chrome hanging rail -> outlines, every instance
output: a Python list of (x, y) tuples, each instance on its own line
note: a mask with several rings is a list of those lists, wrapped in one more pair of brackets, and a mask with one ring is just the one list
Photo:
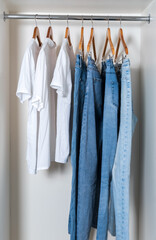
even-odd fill
[(68, 17), (68, 20), (82, 20), (82, 16), (83, 18), (83, 20), (91, 20), (91, 19), (95, 21), (108, 21), (109, 18), (109, 21), (138, 21), (151, 23), (150, 22), (151, 19), (150, 14), (146, 16), (130, 16), (106, 15), (68, 15), (63, 15), (59, 14), (55, 15), (47, 14), (10, 14), (12, 13), (6, 14), (8, 13), (3, 12), (3, 17), (4, 21), (7, 19), (34, 19), (47, 20), (51, 19), (54, 20), (67, 20)]

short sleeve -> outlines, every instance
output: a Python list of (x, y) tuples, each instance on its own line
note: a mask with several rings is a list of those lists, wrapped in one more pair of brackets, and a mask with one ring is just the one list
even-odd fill
[(45, 53), (42, 49), (39, 55), (36, 68), (35, 80), (34, 87), (34, 92), (32, 100), (32, 105), (39, 111), (44, 108), (45, 104), (45, 102), (47, 90), (46, 86), (47, 82), (47, 71), (46, 58)]
[(63, 97), (66, 97), (68, 94), (68, 84), (69, 74), (71, 74), (70, 65), (70, 61), (69, 56), (65, 49), (62, 48), (60, 51), (56, 64), (54, 72), (52, 81), (50, 85), (52, 88), (56, 89), (58, 94)]
[(35, 69), (34, 59), (33, 58), (32, 51), (28, 49), (27, 50), (24, 55), (22, 62), (19, 79), (17, 88), (16, 95), (19, 99), (21, 103), (22, 103), (27, 100), (31, 98), (32, 96), (32, 83), (33, 73), (33, 69)]
[(72, 86), (71, 73), (70, 58), (65, 46), (63, 46), (60, 51), (56, 64), (53, 77), (51, 84), (51, 88), (57, 89), (57, 115), (56, 134), (56, 146), (55, 157), (55, 161), (61, 163), (66, 163), (68, 160), (69, 155), (70, 151), (70, 136), (69, 138), (70, 131), (70, 127), (71, 105), (71, 98)]

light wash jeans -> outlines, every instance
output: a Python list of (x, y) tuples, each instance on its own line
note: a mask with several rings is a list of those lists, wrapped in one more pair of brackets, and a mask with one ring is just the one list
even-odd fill
[[(112, 180), (112, 170), (116, 151), (118, 132), (118, 118), (119, 96), (119, 87), (117, 78), (114, 65), (112, 59), (109, 59), (102, 63), (102, 75), (105, 75), (105, 94), (104, 98), (103, 121), (103, 138), (102, 157), (101, 178), (100, 199), (98, 215), (97, 236), (97, 240), (107, 240), (108, 224), (110, 221), (110, 232), (113, 233), (115, 228), (114, 223), (115, 216), (114, 215), (114, 203), (113, 199)], [(109, 204), (110, 206), (110, 212), (109, 209)]]
[(98, 204), (99, 190), (100, 188), (98, 178), (99, 180), (98, 174), (101, 167), (102, 141), (102, 130), (103, 108), (103, 81), (93, 59), (88, 55), (87, 77), (86, 90), (83, 111), (82, 126), (80, 146), (79, 166), (78, 177), (78, 189), (77, 222), (77, 240), (88, 240), (90, 234), (91, 226), (96, 225), (97, 212), (98, 208)]
[(80, 138), (81, 133), (82, 115), (85, 93), (86, 89), (87, 69), (86, 65), (82, 58), (82, 56), (78, 54), (76, 57), (75, 72), (74, 94), (74, 103), (73, 122), (72, 139), (71, 154), (72, 174), (72, 184), (71, 199), (70, 210), (68, 226), (68, 231), (71, 236), (70, 237), (71, 240), (76, 240), (76, 236), (77, 216), (77, 204), (78, 178), (79, 158)]
[(132, 93), (131, 82), (130, 67), (130, 63), (129, 59), (124, 59), (121, 70), (121, 99), (120, 120), (120, 124), (119, 135), (117, 144), (117, 148), (112, 173), (113, 177), (113, 190), (115, 209), (116, 231), (116, 240), (129, 240), (129, 186), (130, 170), (131, 150), (132, 136), (137, 120), (136, 116), (133, 114), (132, 105)]

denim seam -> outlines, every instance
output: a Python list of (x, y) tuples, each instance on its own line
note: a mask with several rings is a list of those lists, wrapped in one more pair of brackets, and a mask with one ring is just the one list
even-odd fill
[[(115, 96), (116, 98), (114, 91), (115, 87), (118, 88), (118, 85), (115, 83), (114, 82), (113, 80), (111, 84), (112, 96), (112, 103), (118, 110), (118, 104), (115, 103)], [(117, 85), (115, 86), (114, 87), (115, 84)]]
[[(74, 210), (75, 209), (76, 199), (76, 195), (73, 203), (72, 201), (71, 204), (71, 209), (69, 210), (71, 210), (70, 214), (71, 212), (70, 223), (69, 221), (71, 228), (71, 238), (75, 238), (76, 230), (76, 210)], [(76, 101), (74, 105), (73, 121), (75, 121), (77, 116), (77, 111), (78, 101)], [(79, 96), (78, 95), (79, 82), (77, 82), (76, 81), (75, 86), (74, 98), (78, 99)], [(73, 151), (70, 153), (72, 153), (71, 157), (72, 165), (74, 165), (73, 162), (74, 159), (76, 162), (76, 159), (75, 155), (76, 157), (75, 148), (73, 153)], [(77, 128), (73, 129), (73, 135), (76, 135), (76, 129)], [(74, 140), (72, 136), (72, 147), (74, 144)], [(73, 190), (75, 194), (77, 190), (75, 189)], [(73, 210), (74, 211), (74, 215), (73, 212)], [(73, 207), (74, 205), (74, 208)]]
[[(88, 113), (87, 115), (88, 111), (88, 86), (89, 88), (88, 83), (87, 81), (86, 88), (85, 98), (84, 103), (83, 112), (82, 116), (83, 114), (82, 121), (82, 127), (84, 135), (84, 138), (83, 139), (85, 142), (84, 146), (86, 146), (87, 136), (87, 132), (85, 127), (83, 126), (86, 126), (87, 117)], [(81, 146), (80, 149), (79, 159), (81, 159), (81, 155), (83, 155), (84, 151)], [(76, 233), (76, 240), (77, 238), (77, 232), (79, 232), (79, 226), (77, 223), (76, 230), (77, 228)], [(78, 204), (79, 208), (83, 207), (82, 206)], [(77, 217), (78, 219), (78, 215), (77, 213)], [(81, 141), (82, 143), (82, 138)], [(85, 153), (86, 155), (86, 150)], [(78, 195), (79, 197), (79, 192)]]
[(128, 149), (127, 151), (128, 139), (128, 122), (129, 116), (130, 104), (129, 97), (128, 97), (130, 93), (130, 86), (128, 90), (127, 85), (128, 84), (130, 84), (130, 82), (126, 75), (124, 83), (126, 88), (126, 119), (124, 127), (124, 139), (123, 152), (123, 156), (122, 173), (121, 171), (122, 179), (121, 177), (122, 182), (121, 186), (122, 186), (121, 190), (122, 194), (121, 203), (122, 201), (122, 207), (121, 220), (122, 218), (121, 227), (121, 235), (122, 235), (121, 239), (124, 240), (125, 236), (124, 237), (125, 223), (125, 217), (124, 219), (125, 214), (124, 203), (125, 187), (124, 185), (125, 181), (125, 177), (126, 161), (126, 156)]
[(94, 78), (93, 77), (94, 82), (93, 80), (93, 89), (94, 95), (94, 100), (96, 104), (96, 106), (101, 107), (103, 103), (101, 102), (103, 101), (97, 101), (96, 97), (95, 96), (96, 95), (94, 91), (95, 89), (94, 88), (94, 84), (95, 86), (98, 82), (100, 85), (100, 89), (101, 89), (103, 81), (101, 80), (103, 79), (98, 78), (100, 79)]

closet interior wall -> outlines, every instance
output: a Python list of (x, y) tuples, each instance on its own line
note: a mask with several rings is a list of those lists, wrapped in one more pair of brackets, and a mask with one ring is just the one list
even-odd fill
[(156, 236), (156, 230), (155, 226), (156, 218), (156, 149), (155, 145), (156, 141), (156, 109), (155, 105), (156, 101), (156, 91), (155, 93), (156, 85), (156, 22), (156, 1), (153, 1), (145, 10), (143, 14), (150, 13), (155, 19), (149, 26), (143, 25), (141, 29), (141, 87), (140, 92), (141, 100), (140, 131), (140, 187), (139, 216), (139, 240), (155, 240)]
[[(28, 174), (27, 165), (25, 158), (26, 154), (26, 136), (27, 114), (27, 104), (20, 104), (15, 94), (19, 75), (22, 58), (26, 48), (32, 36), (33, 30), (35, 23), (31, 20), (12, 20), (10, 23), (10, 34), (11, 38), (10, 45), (10, 89), (11, 135), (10, 182), (11, 190), (11, 240), (32, 240), (36, 239), (41, 240), (45, 239), (48, 240), (55, 239), (60, 240), (65, 239), (69, 239), (68, 231), (68, 217), (70, 200), (72, 171), (70, 163), (64, 165), (52, 163), (51, 168), (47, 171), (39, 172), (37, 176), (32, 176)], [(141, 34), (140, 23), (123, 22), (123, 28), (125, 37), (129, 50), (129, 57), (131, 61), (132, 77), (133, 95), (134, 111), (140, 121), (140, 48), (141, 44), (140, 39)], [(130, 231), (131, 239), (138, 240), (138, 199), (139, 149), (139, 125), (138, 123), (133, 140), (133, 153), (132, 155), (131, 174), (130, 225)], [(95, 32), (95, 38), (97, 51), (100, 61), (102, 54), (101, 50), (104, 46), (107, 22), (94, 22)], [(56, 21), (52, 23), (54, 35), (54, 39), (58, 46), (57, 53), (58, 53), (65, 34), (66, 21)], [(76, 52), (80, 37), (81, 26), (81, 22), (69, 21), (72, 43)], [(118, 32), (120, 26), (120, 22), (110, 22), (113, 42), (116, 47)], [(37, 21), (40, 30), (42, 42), (44, 41), (48, 27), (49, 21)], [(90, 33), (91, 22), (84, 22), (85, 34), (85, 51)], [(91, 240), (96, 240), (95, 233), (93, 230)], [(109, 240), (114, 239), (110, 237)]]
[[(5, 24), (1, 18), (0, 23), (0, 29), (1, 33), (0, 44), (0, 239), (5, 240), (10, 240), (10, 231), (9, 233), (10, 225), (10, 187), (9, 176), (10, 176), (9, 172), (10, 152), (10, 129), (9, 125), (10, 119), (10, 100), (9, 102), (10, 95), (9, 90), (10, 86), (9, 79), (9, 28), (9, 21)], [(0, 12), (8, 11), (4, 1), (0, 0)]]

